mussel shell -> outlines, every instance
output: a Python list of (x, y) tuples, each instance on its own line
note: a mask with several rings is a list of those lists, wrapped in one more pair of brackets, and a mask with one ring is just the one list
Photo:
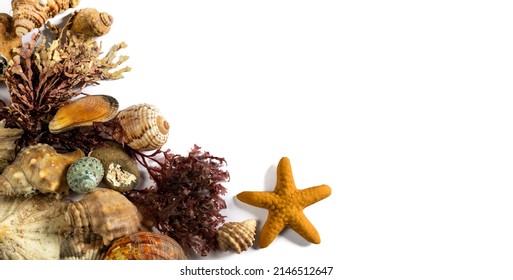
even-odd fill
[(115, 240), (114, 240), (112, 244), (105, 255), (105, 260), (186, 260), (187, 256), (179, 244), (172, 238), (163, 234), (152, 232), (137, 232)]
[(95, 122), (105, 122), (114, 118), (118, 114), (119, 103), (114, 97), (106, 95), (90, 95), (71, 101), (62, 106), (57, 112), (49, 124), (49, 129), (51, 133), (59, 133), (67, 131), (77, 127), (90, 126)]

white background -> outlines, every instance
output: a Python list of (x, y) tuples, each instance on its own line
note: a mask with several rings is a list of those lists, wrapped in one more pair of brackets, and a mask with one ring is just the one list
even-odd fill
[[(256, 267), (326, 265), (333, 266), (337, 279), (511, 279), (513, 275), (513, 178), (512, 88), (513, 62), (513, 4), (509, 1), (369, 1), (165, 1), (114, 1), (82, 0), (78, 8), (93, 7), (113, 14), (114, 24), (110, 33), (100, 39), (105, 51), (113, 44), (125, 41), (129, 47), (122, 52), (131, 58), (125, 63), (134, 69), (121, 80), (104, 82), (85, 91), (117, 97), (122, 108), (144, 102), (157, 105), (171, 124), (170, 138), (166, 146), (176, 153), (185, 154), (195, 144), (227, 160), (231, 181), (226, 184), (228, 209), (224, 212), (229, 222), (257, 217), (260, 231), (267, 211), (240, 203), (234, 196), (243, 190), (269, 191), (274, 188), (276, 164), (283, 155), (290, 158), (298, 189), (327, 183), (333, 189), (330, 197), (305, 209), (305, 213), (320, 232), (321, 245), (308, 244), (292, 230), (285, 230), (268, 248), (260, 249), (256, 246), (243, 254), (215, 253), (206, 258), (192, 257), (203, 261), (114, 264), (108, 266), (132, 277), (156, 274), (171, 279), (179, 277), (179, 269), (185, 266), (227, 267), (234, 266)], [(87, 274), (107, 266), (93, 261), (76, 267)], [(2, 1), (0, 11), (10, 11), (9, 1)], [(52, 267), (52, 262), (44, 262), (40, 269)], [(76, 264), (67, 262), (65, 266), (74, 268)]]

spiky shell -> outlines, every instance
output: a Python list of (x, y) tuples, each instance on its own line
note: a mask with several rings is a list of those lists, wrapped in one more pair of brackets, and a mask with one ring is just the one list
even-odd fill
[(41, 143), (23, 148), (18, 154), (13, 163), (7, 166), (0, 177), (0, 194), (9, 196), (20, 195), (30, 195), (37, 192), (42, 193), (50, 193), (55, 194), (58, 199), (69, 192), (69, 187), (66, 181), (66, 172), (71, 163), (79, 158), (84, 156), (84, 153), (80, 150), (64, 154), (57, 153), (53, 147), (49, 145)]
[(60, 107), (52, 119), (49, 124), (49, 129), (51, 133), (61, 133), (78, 127), (87, 126), (91, 126), (95, 122), (105, 122), (114, 118), (118, 112), (119, 104), (117, 100), (114, 97), (106, 95), (90, 95), (73, 100)]
[(122, 129), (120, 137), (122, 142), (135, 150), (148, 151), (159, 149), (165, 144), (168, 138), (169, 130), (169, 124), (159, 110), (155, 106), (147, 104), (137, 104), (120, 111), (117, 117), (117, 120)]
[(186, 260), (187, 257), (181, 246), (172, 238), (163, 234), (152, 232), (137, 232), (115, 240), (109, 248), (105, 256), (105, 260)]
[(69, 201), (65, 200), (57, 200), (51, 197), (38, 195), (27, 198), (20, 196), (12, 197), (0, 196), (0, 259), (24, 259), (37, 260), (50, 259), (54, 260), (59, 259), (60, 255), (61, 242), (69, 236), (73, 230), (66, 221), (64, 217)]
[(86, 193), (90, 192), (96, 188), (102, 180), (104, 175), (104, 171), (103, 166), (99, 159), (90, 156), (88, 157), (83, 157), (79, 159), (72, 163), (68, 169), (67, 174), (67, 181), (70, 188), (74, 191), (78, 193)]
[(220, 250), (225, 251), (232, 250), (239, 254), (243, 251), (245, 251), (252, 246), (255, 239), (256, 229), (256, 219), (251, 219), (241, 222), (230, 222), (226, 223), (219, 228), (217, 232), (217, 239)]
[(72, 22), (70, 30), (77, 33), (82, 34), (88, 37), (94, 37), (101, 36), (107, 34), (110, 30), (111, 26), (113, 22), (113, 17), (109, 14), (105, 12), (100, 12), (93, 8), (86, 8), (78, 11), (73, 15)]
[(109, 244), (112, 240), (144, 229), (141, 223), (142, 217), (135, 205), (120, 193), (110, 189), (104, 188), (97, 188), (91, 192), (86, 194), (81, 200), (71, 203), (66, 214), (66, 219), (75, 229), (93, 233), (100, 235), (105, 245)]
[(23, 133), (23, 129), (13, 128), (5, 128), (5, 119), (0, 121), (0, 172), (14, 160), (15, 156), (15, 150), (16, 146), (15, 141), (21, 137)]

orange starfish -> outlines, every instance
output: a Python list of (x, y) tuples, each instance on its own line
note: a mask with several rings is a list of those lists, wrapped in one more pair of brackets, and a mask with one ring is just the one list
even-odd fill
[(331, 194), (331, 188), (326, 185), (322, 185), (300, 190), (296, 188), (293, 177), (289, 158), (283, 157), (280, 161), (277, 168), (277, 180), (275, 188), (273, 192), (253, 192), (247, 191), (239, 193), (236, 197), (243, 202), (261, 208), (265, 208), (269, 211), (267, 220), (264, 225), (261, 232), (259, 242), (259, 247), (264, 248), (270, 245), (276, 237), (284, 228), (288, 226), (308, 241), (316, 244), (320, 244), (320, 236), (316, 229), (303, 213), (304, 208), (321, 200), (327, 197)]

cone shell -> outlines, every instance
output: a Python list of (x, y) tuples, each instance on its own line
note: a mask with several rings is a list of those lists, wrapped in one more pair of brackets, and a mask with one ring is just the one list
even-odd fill
[(163, 234), (151, 232), (137, 232), (124, 237), (122, 237), (114, 241), (105, 255), (105, 260), (186, 260), (187, 256), (179, 244), (175, 240), (168, 236)]
[(52, 146), (45, 144), (38, 144), (26, 147), (21, 150), (12, 164), (8, 165), (0, 176), (0, 194), (3, 195), (13, 196), (22, 194), (27, 196), (36, 193), (48, 193), (55, 194), (57, 199), (69, 193), (69, 187), (66, 181), (66, 172), (71, 163), (79, 158), (84, 156), (84, 153), (80, 150), (64, 154), (57, 153)]
[(118, 112), (119, 102), (114, 98), (107, 95), (90, 95), (77, 99), (67, 103), (58, 110), (49, 124), (49, 129), (51, 133), (59, 133), (67, 131), (77, 127), (90, 126), (95, 122), (105, 122), (114, 118)]
[(107, 34), (110, 30), (111, 26), (113, 22), (113, 17), (109, 14), (105, 12), (100, 12), (93, 8), (88, 8), (79, 10), (75, 13), (72, 19), (72, 24), (70, 28), (71, 31), (77, 33), (82, 34), (88, 37), (96, 37), (101, 36)]
[(2, 172), (5, 168), (7, 166), (14, 160), (15, 156), (15, 150), (16, 146), (15, 141), (21, 137), (23, 133), (23, 129), (11, 128), (5, 128), (5, 119), (0, 122), (0, 172)]
[(169, 131), (169, 124), (158, 109), (155, 106), (147, 104), (139, 104), (128, 107), (118, 113), (117, 120), (122, 129), (121, 135), (118, 137), (124, 143), (135, 150), (148, 151), (159, 149), (167, 142)]
[(230, 222), (226, 223), (218, 229), (217, 234), (217, 239), (219, 247), (222, 251), (232, 250), (239, 254), (243, 251), (249, 250), (247, 249), (252, 246), (255, 239), (256, 229), (256, 219), (250, 219), (243, 222)]
[(109, 244), (112, 240), (144, 229), (141, 223), (142, 217), (135, 205), (130, 202), (127, 198), (120, 193), (110, 189), (104, 188), (97, 188), (89, 193), (85, 194), (81, 200), (74, 202), (69, 205), (66, 217), (67, 220), (73, 228), (100, 235), (105, 245)]

